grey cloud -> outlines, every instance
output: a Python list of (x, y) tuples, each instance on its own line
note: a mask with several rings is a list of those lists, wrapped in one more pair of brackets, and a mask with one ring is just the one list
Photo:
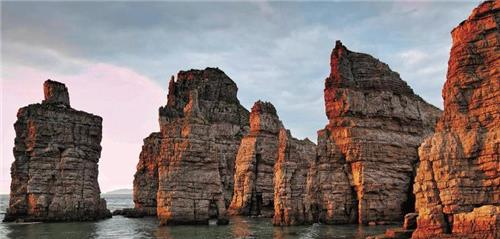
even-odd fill
[[(173, 3), (169, 2), (139, 3), (120, 3), (116, 2), (96, 3), (9, 3), (2, 3), (2, 59), (6, 65), (21, 65), (71, 73), (90, 62), (104, 62), (132, 69), (160, 83), (166, 89), (168, 77), (181, 69), (200, 68), (210, 66), (219, 67), (238, 83), (240, 100), (248, 108), (258, 99), (268, 100), (274, 103), (281, 118), (294, 135), (315, 140), (317, 130), (323, 127), (327, 121), (323, 104), (323, 85), (325, 77), (329, 74), (329, 58), (335, 39), (341, 39), (351, 50), (369, 53), (387, 63), (396, 71), (426, 100), (440, 106), (441, 87), (444, 80), (450, 42), (450, 30), (466, 17), (477, 3), (464, 2), (412, 4), (401, 8), (402, 3), (384, 2), (271, 3)], [(419, 50), (431, 56), (424, 61), (412, 64), (402, 61), (399, 54), (410, 49)]]

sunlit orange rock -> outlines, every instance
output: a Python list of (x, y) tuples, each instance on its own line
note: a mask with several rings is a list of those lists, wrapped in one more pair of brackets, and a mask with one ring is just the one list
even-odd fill
[(329, 120), (328, 126), (318, 132), (318, 157), (313, 166), (316, 170), (316, 174), (312, 174), (314, 185), (311, 196), (316, 197), (314, 207), (318, 208), (319, 221), (330, 224), (349, 223), (384, 223), (390, 221), (401, 221), (406, 212), (413, 212), (412, 183), (415, 166), (418, 158), (417, 149), (425, 137), (432, 133), (436, 121), (440, 114), (440, 110), (424, 101), (386, 64), (367, 54), (350, 51), (338, 40), (331, 56), (331, 75), (326, 79), (324, 93), (326, 114)]
[(278, 157), (279, 135), (280, 131), (283, 127), (282, 123), (279, 119), (276, 110), (272, 104), (268, 102), (257, 101), (252, 108), (250, 115), (250, 133), (244, 136), (239, 147), (235, 163), (234, 192), (232, 200), (229, 209), (229, 213), (233, 215), (252, 215), (257, 216), (272, 217), (274, 213), (274, 187), (273, 183), (274, 173), (274, 164)]
[(446, 238), (450, 237), (477, 238), (499, 238), (500, 178), (499, 174), (500, 164), (500, 129), (500, 66), (499, 41), (500, 1), (486, 1), (473, 10), (471, 16), (452, 31), (453, 43), (449, 60), (447, 80), (442, 91), (444, 100), (444, 113), (437, 125), (435, 134), (425, 140), (419, 149), (420, 162), (415, 180), (414, 191), (416, 198), (416, 207), (418, 211), (417, 228), (412, 238)]
[(292, 137), (291, 133), (287, 130), (281, 129), (279, 135), (279, 143), (278, 156), (274, 168), (274, 211), (273, 224), (283, 226), (306, 224), (313, 222), (317, 218), (314, 198), (310, 191), (312, 184), (309, 180), (314, 177), (310, 174), (315, 174), (315, 168), (312, 167), (316, 158), (316, 145), (308, 139), (300, 140)]
[(223, 72), (216, 68), (207, 68), (203, 70), (180, 71), (177, 76), (177, 80), (172, 79), (169, 84), (168, 103), (159, 109), (160, 132), (151, 135), (145, 139), (134, 181), (134, 198), (136, 211), (154, 214), (154, 208), (156, 204), (156, 213), (162, 224), (208, 224), (210, 219), (216, 220), (218, 224), (224, 224), (228, 222), (226, 210), (231, 198), (233, 189), (234, 165), (239, 144), (242, 137), (248, 130), (248, 121), (249, 113), (239, 102), (237, 98), (237, 85)]

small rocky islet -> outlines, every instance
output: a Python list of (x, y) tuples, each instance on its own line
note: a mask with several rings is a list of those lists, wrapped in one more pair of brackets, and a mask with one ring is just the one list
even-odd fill
[[(331, 72), (325, 81), (324, 98), (328, 124), (318, 132), (317, 146), (308, 139), (300, 140), (293, 137), (280, 120), (276, 108), (269, 102), (256, 101), (250, 112), (237, 99), (237, 85), (219, 68), (182, 71), (170, 80), (166, 105), (159, 108), (159, 130), (145, 138), (134, 178), (133, 197), (135, 208), (119, 210), (113, 214), (131, 217), (157, 216), (162, 225), (228, 223), (231, 215), (254, 216), (268, 218), (278, 227), (316, 223), (369, 225), (403, 223), (403, 227), (389, 230), (378, 238), (500, 238), (500, 232), (500, 146), (499, 115), (500, 89), (500, 64), (499, 43), (500, 1), (485, 1), (476, 8), (469, 17), (452, 31), (453, 42), (449, 59), (447, 79), (443, 89), (444, 112), (425, 102), (388, 65), (369, 55), (352, 51), (337, 40), (330, 59)], [(48, 80), (44, 85), (45, 101), (21, 108), (15, 126), (16, 132), (10, 201), (4, 221), (75, 221), (96, 220), (111, 217), (102, 198), (97, 181), (103, 118), (71, 108), (68, 91), (64, 84)]]

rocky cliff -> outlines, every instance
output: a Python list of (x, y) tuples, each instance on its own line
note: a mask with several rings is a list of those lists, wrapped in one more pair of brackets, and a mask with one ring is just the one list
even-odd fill
[(234, 186), (234, 194), (229, 209), (230, 214), (237, 215), (249, 215), (271, 217), (274, 213), (274, 187), (273, 183), (274, 173), (274, 164), (278, 157), (279, 133), (283, 126), (277, 115), (276, 110), (272, 104), (268, 102), (257, 101), (252, 108), (250, 115), (250, 133), (243, 138), (239, 147), (235, 165)]
[(433, 132), (435, 122), (440, 114), (440, 110), (427, 103), (414, 93), (410, 87), (388, 65), (369, 55), (349, 50), (338, 40), (331, 56), (331, 75), (326, 79), (324, 94), (326, 112), (329, 122), (325, 129), (318, 131), (318, 157), (314, 166), (317, 172), (313, 176), (314, 187), (312, 191), (319, 209), (319, 220), (326, 223), (360, 223), (396, 221), (402, 220), (405, 213), (413, 211), (412, 184), (415, 165), (418, 158), (417, 149), (424, 137)]
[(82, 111), (78, 111), (70, 107), (68, 90), (64, 84), (49, 80), (44, 83), (45, 100), (40, 104), (34, 104), (18, 109), (17, 120), (14, 125), (16, 133), (14, 152), (15, 159), (11, 168), (11, 175), (12, 179), (9, 206), (3, 221), (83, 221), (100, 219), (112, 216), (106, 208), (106, 201), (100, 198), (100, 191), (98, 183), (98, 163), (101, 151), (102, 125), (102, 118)]
[(444, 113), (437, 125), (435, 134), (425, 140), (419, 150), (420, 161), (414, 187), (418, 212), (417, 229), (413, 235), (414, 238), (440, 238), (444, 237), (485, 238), (500, 238), (500, 178), (499, 174), (500, 164), (499, 154), (500, 150), (500, 107), (500, 56), (499, 45), (500, 1), (486, 1), (476, 8), (468, 19), (463, 22), (452, 31), (453, 42), (449, 59), (447, 79), (442, 92), (444, 100)]
[(207, 224), (210, 219), (216, 219), (219, 224), (227, 223), (226, 209), (232, 196), (235, 158), (241, 138), (248, 130), (248, 121), (249, 113), (239, 102), (237, 98), (237, 86), (231, 79), (220, 70), (215, 68), (207, 68), (203, 70), (180, 71), (177, 76), (177, 80), (172, 79), (169, 84), (169, 88), (167, 105), (159, 109), (160, 132), (153, 134), (145, 140), (134, 182), (134, 198), (137, 208), (142, 209), (147, 208), (152, 209), (156, 203), (158, 217), (162, 224)]
[(317, 210), (315, 202), (315, 197), (310, 192), (312, 184), (311, 180), (316, 171), (313, 165), (316, 158), (316, 145), (308, 139), (300, 140), (293, 138), (288, 130), (281, 129), (279, 135), (278, 157), (275, 163), (274, 172), (274, 210), (273, 225), (296, 225), (309, 223), (314, 221), (317, 217)]

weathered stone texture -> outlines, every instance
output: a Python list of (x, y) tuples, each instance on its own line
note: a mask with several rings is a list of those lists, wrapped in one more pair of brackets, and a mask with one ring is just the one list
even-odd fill
[(500, 179), (499, 175), (500, 161), (499, 157), (500, 147), (500, 116), (499, 112), (500, 92), (500, 64), (499, 43), (500, 1), (486, 1), (476, 8), (468, 19), (463, 22), (452, 31), (453, 44), (450, 55), (447, 78), (443, 89), (444, 113), (437, 125), (435, 134), (425, 140), (419, 149), (420, 161), (414, 187), (416, 198), (416, 207), (419, 213), (417, 221), (418, 226), (413, 238), (459, 237), (465, 235), (471, 238), (499, 238), (498, 206), (500, 205)]
[[(203, 70), (180, 71), (177, 76), (177, 80), (172, 79), (169, 84), (168, 100), (167, 105), (159, 109), (160, 133), (151, 135), (145, 142), (138, 167), (134, 188), (136, 208), (153, 207), (156, 201), (157, 214), (162, 224), (207, 224), (210, 219), (216, 219), (219, 224), (227, 223), (226, 207), (229, 203), (233, 189), (234, 163), (241, 138), (248, 131), (248, 122), (249, 112), (237, 101), (237, 85), (220, 70), (215, 68), (207, 68)], [(158, 188), (155, 194), (154, 187)]]
[(314, 197), (310, 193), (311, 182), (308, 182), (308, 178), (313, 178), (311, 174), (315, 173), (313, 166), (316, 156), (316, 145), (308, 139), (300, 140), (292, 137), (290, 132), (284, 129), (280, 129), (279, 140), (278, 158), (275, 164), (274, 171), (274, 210), (273, 225), (297, 225), (310, 223), (318, 216), (314, 215), (317, 211), (314, 202)]
[(229, 209), (230, 214), (237, 215), (252, 215), (257, 216), (272, 217), (274, 213), (274, 188), (273, 184), (274, 172), (274, 165), (278, 155), (279, 133), (283, 126), (277, 115), (276, 111), (273, 105), (267, 102), (257, 101), (252, 108), (250, 115), (250, 133), (243, 138), (239, 147), (236, 159), (234, 181), (234, 194)]
[(98, 175), (98, 163), (101, 151), (102, 125), (102, 118), (82, 111), (78, 111), (70, 107), (67, 89), (64, 84), (48, 80), (44, 84), (45, 99), (42, 104), (33, 104), (19, 109), (15, 126), (16, 134), (14, 152), (15, 159), (11, 168), (11, 175), (12, 179), (9, 206), (4, 221), (81, 221), (101, 219), (112, 216), (106, 208), (106, 201), (100, 198), (100, 191), (97, 179)]
[(405, 213), (412, 211), (411, 184), (414, 168), (417, 158), (417, 148), (425, 136), (433, 132), (434, 125), (440, 114), (440, 110), (427, 103), (413, 93), (412, 89), (394, 72), (385, 64), (369, 55), (350, 51), (338, 41), (331, 55), (331, 73), (325, 83), (325, 107), (329, 122), (325, 129), (318, 131), (318, 158), (315, 165), (317, 172), (314, 179), (315, 185), (313, 192), (317, 197), (317, 205), (320, 209), (319, 220), (326, 223), (361, 223), (395, 221), (401, 221)]
[(137, 214), (142, 214), (150, 216), (155, 216), (156, 214), (157, 202), (156, 204), (158, 187), (158, 164), (160, 160), (161, 144), (162, 141), (161, 134), (158, 132), (152, 134), (144, 139), (144, 144), (139, 158), (140, 158), (134, 178), (134, 192), (133, 192), (135, 208), (138, 212), (134, 212)]

